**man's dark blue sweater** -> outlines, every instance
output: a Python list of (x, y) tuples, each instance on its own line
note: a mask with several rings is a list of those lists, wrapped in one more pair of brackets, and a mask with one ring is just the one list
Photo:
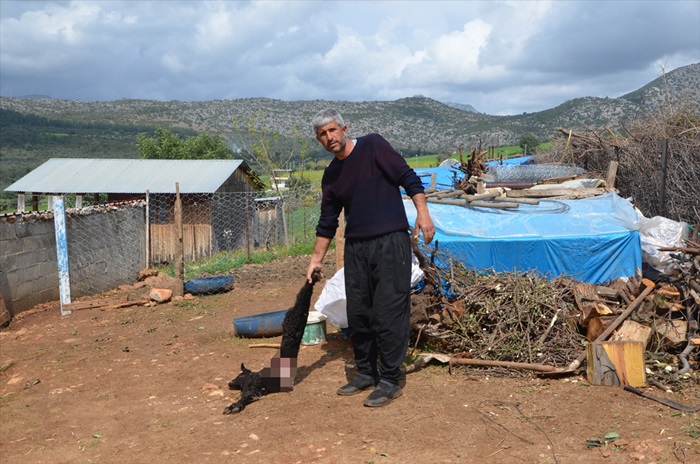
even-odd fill
[(346, 224), (345, 235), (346, 239), (361, 239), (370, 238), (401, 230), (407, 230), (409, 226), (403, 204), (399, 187), (403, 187), (409, 197), (424, 191), (421, 181), (412, 168), (409, 167), (404, 159), (384, 138), (377, 134), (369, 134), (357, 139), (350, 155), (343, 160), (333, 159), (325, 171), (322, 180), (323, 199), (321, 207), (321, 214), (316, 231), (318, 236), (333, 238), (338, 226), (338, 219), (340, 212), (344, 207)]

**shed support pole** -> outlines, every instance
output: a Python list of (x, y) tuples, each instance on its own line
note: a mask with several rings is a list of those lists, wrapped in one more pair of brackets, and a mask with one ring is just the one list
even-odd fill
[(54, 222), (58, 269), (61, 317), (72, 313), (68, 310), (64, 310), (64, 305), (71, 304), (70, 288), (69, 269), (66, 230), (65, 210), (64, 199), (62, 196), (54, 196)]
[(183, 285), (183, 292), (184, 290), (184, 251), (183, 234), (182, 211), (182, 205), (179, 187), (179, 183), (176, 183), (175, 214), (175, 224), (177, 239), (175, 254), (175, 266), (176, 278), (180, 280), (179, 285)]

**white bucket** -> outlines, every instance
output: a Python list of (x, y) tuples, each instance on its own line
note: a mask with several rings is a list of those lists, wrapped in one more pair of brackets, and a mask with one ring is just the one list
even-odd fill
[(301, 344), (304, 345), (316, 345), (326, 341), (326, 316), (316, 311), (310, 311), (307, 320)]

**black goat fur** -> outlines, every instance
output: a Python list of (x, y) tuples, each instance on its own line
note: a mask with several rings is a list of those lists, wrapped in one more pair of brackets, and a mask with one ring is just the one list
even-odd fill
[[(290, 391), (293, 387), (293, 383), (296, 372), (296, 361), (306, 325), (313, 292), (313, 286), (320, 278), (320, 272), (313, 272), (312, 277), (312, 283), (306, 281), (296, 297), (295, 304), (286, 313), (282, 326), (282, 340), (277, 355), (271, 359), (271, 367), (266, 367), (255, 373), (241, 364), (241, 373), (227, 384), (231, 390), (241, 390), (241, 398), (224, 409), (224, 414), (231, 414), (240, 412), (249, 404), (258, 400), (268, 394), (283, 391)], [(289, 369), (289, 374), (285, 376), (280, 374), (282, 368)]]

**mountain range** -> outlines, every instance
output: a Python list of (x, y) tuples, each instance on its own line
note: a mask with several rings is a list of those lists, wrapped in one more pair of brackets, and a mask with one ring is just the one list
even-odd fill
[(635, 91), (617, 98), (580, 97), (544, 111), (508, 116), (496, 116), (480, 113), (469, 105), (440, 102), (420, 95), (393, 101), (358, 102), (313, 100), (305, 101), (285, 101), (266, 98), (254, 98), (189, 102), (127, 99), (93, 102), (45, 98), (41, 96), (30, 98), (14, 98), (0, 97), (0, 109), (76, 123), (127, 125), (160, 127), (218, 134), (234, 143), (234, 117), (247, 128), (247, 121), (253, 120), (283, 137), (295, 138), (299, 132), (312, 138), (309, 121), (316, 112), (327, 107), (335, 107), (345, 116), (351, 137), (370, 132), (382, 133), (398, 150), (436, 152), (462, 144), (472, 148), (480, 139), (484, 146), (514, 145), (524, 135), (532, 135), (544, 141), (555, 134), (558, 127), (577, 130), (610, 128), (619, 131), (625, 122), (679, 99), (689, 100), (700, 108), (700, 62), (670, 71)]

